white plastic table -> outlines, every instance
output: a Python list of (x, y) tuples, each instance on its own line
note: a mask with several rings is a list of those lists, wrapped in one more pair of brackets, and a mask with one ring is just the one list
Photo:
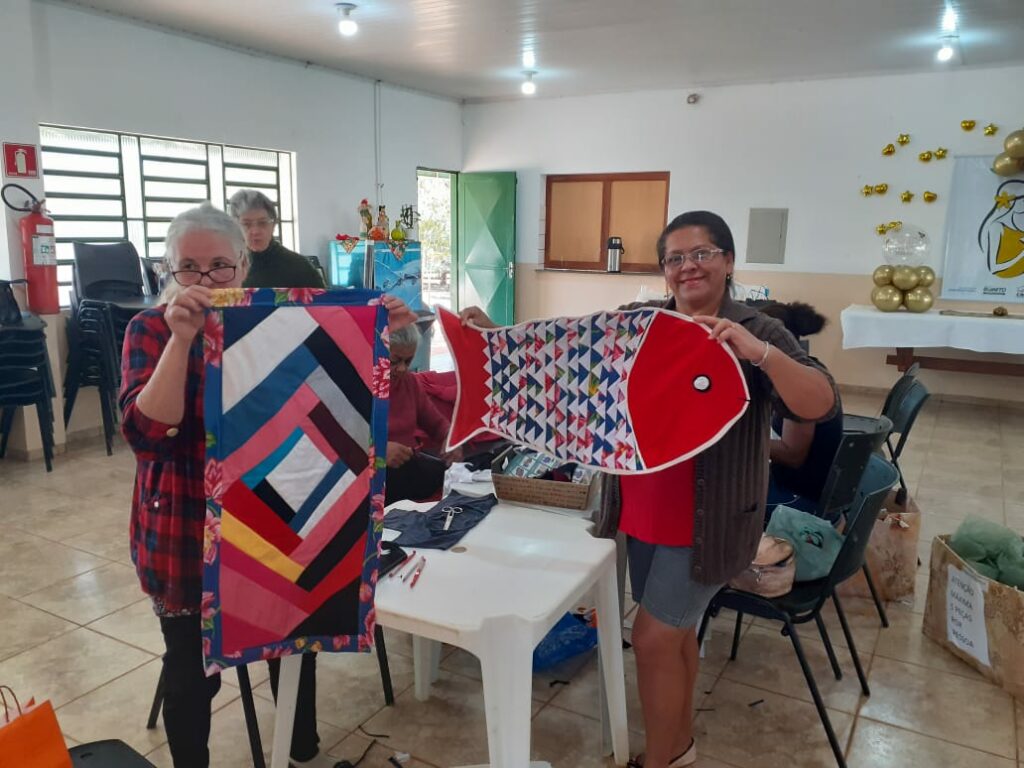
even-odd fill
[[(428, 561), (414, 590), (396, 579), (383, 579), (376, 590), (376, 614), (379, 624), (423, 638), (455, 645), (475, 654), (481, 661), (491, 768), (525, 768), (530, 765), (532, 651), (556, 622), (596, 585), (599, 646), (615, 761), (623, 766), (628, 758), (628, 735), (614, 541), (591, 537), (586, 521), (529, 508), (501, 503), (451, 551), (424, 550)], [(427, 653), (421, 641), (416, 674), (422, 683)]]

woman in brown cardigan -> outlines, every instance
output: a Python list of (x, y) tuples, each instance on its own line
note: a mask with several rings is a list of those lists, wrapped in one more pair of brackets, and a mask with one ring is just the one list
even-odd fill
[[(751, 395), (748, 410), (719, 442), (695, 458), (654, 474), (622, 477), (606, 476), (599, 529), (626, 532), (633, 598), (640, 604), (633, 628), (632, 640), (637, 662), (639, 694), (645, 718), (646, 752), (630, 763), (645, 768), (670, 768), (695, 764), (697, 755), (693, 734), (693, 691), (698, 669), (697, 626), (714, 593), (751, 562), (762, 530), (767, 485), (770, 420), (773, 407), (796, 421), (819, 421), (830, 417), (839, 401), (830, 375), (803, 351), (783, 324), (729, 298), (736, 253), (730, 229), (722, 218), (705, 210), (681, 214), (666, 227), (658, 241), (658, 258), (672, 296), (662, 307), (689, 315), (712, 329), (712, 336), (730, 347), (739, 360)], [(463, 319), (485, 327), (493, 325), (478, 307), (462, 311)]]

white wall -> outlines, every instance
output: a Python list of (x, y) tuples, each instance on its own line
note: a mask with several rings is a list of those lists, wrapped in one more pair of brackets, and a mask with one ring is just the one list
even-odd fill
[[(518, 258), (524, 262), (537, 262), (542, 239), (543, 173), (671, 171), (669, 215), (702, 207), (721, 213), (734, 229), (740, 265), (744, 262), (749, 207), (782, 207), (790, 210), (785, 271), (863, 273), (881, 261), (880, 238), (873, 232), (877, 223), (897, 219), (922, 225), (933, 239), (932, 265), (942, 266), (945, 212), (953, 163), (949, 160), (920, 163), (918, 152), (944, 145), (953, 154), (997, 154), (1007, 131), (1021, 127), (1020, 90), (1024, 67), (987, 70), (961, 70), (944, 73), (708, 88), (697, 106), (685, 104), (686, 90), (470, 105), (464, 108), (465, 171), (518, 170)], [(913, 140), (894, 157), (882, 157), (881, 149), (901, 132), (910, 132)], [(863, 199), (859, 190), (865, 183), (889, 183), (888, 195)], [(996, 138), (985, 137), (980, 127), (991, 121), (1002, 127)], [(970, 135), (959, 128), (962, 118), (975, 118), (979, 125)], [(912, 204), (902, 205), (897, 194), (906, 188), (918, 194)], [(927, 206), (920, 198), (925, 188), (939, 193), (939, 201)]]
[[(38, 121), (93, 128), (132, 131), (181, 138), (235, 143), (297, 152), (300, 244), (304, 253), (327, 254), (327, 242), (338, 232), (357, 233), (356, 205), (362, 196), (374, 201), (373, 84), (369, 81), (283, 60), (252, 55), (85, 10), (38, 1), (33, 3), (35, 76), (38, 93)], [(461, 164), (461, 107), (455, 102), (388, 86), (382, 88), (383, 200), (394, 217), (403, 203), (416, 203), (416, 166), (458, 169)]]

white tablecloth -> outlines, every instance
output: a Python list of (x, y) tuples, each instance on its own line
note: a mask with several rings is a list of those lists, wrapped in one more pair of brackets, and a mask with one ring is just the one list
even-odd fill
[(868, 347), (897, 348), (945, 347), (984, 353), (1024, 354), (1024, 320), (991, 317), (987, 318), (941, 315), (938, 310), (917, 314), (902, 311), (889, 313), (879, 311), (872, 306), (852, 305), (842, 311), (843, 349)]

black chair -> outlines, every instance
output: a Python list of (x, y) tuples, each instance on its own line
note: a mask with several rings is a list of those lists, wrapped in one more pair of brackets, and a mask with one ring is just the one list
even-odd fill
[(813, 581), (796, 583), (790, 593), (777, 598), (768, 598), (726, 587), (716, 594), (703, 618), (698, 635), (698, 644), (702, 641), (710, 618), (724, 608), (736, 611), (737, 615), (730, 659), (736, 659), (744, 613), (783, 623), (782, 634), (790, 638), (839, 768), (846, 768), (842, 747), (836, 736), (796, 629), (796, 625), (814, 621), (823, 642), (834, 676), (841, 680), (842, 673), (821, 614), (822, 609), (829, 599), (833, 602), (864, 696), (870, 696), (870, 689), (846, 618), (835, 588), (862, 568), (868, 543), (875, 521), (887, 495), (898, 480), (898, 473), (893, 465), (877, 454), (872, 454), (860, 483), (854, 508), (846, 517), (845, 539), (827, 577)]
[(0, 326), (0, 459), (5, 456), (16, 410), (20, 407), (35, 407), (36, 411), (46, 468), (48, 472), (52, 471), (53, 450), (54, 446), (52, 400), (55, 394), (46, 343), (45, 322), (28, 314), (19, 326)]
[(125, 743), (118, 740), (105, 740), (73, 746), (69, 751), (72, 767), (77, 768), (154, 768), (153, 764)]
[(67, 427), (71, 417), (79, 389), (84, 386), (94, 386), (98, 388), (107, 454), (111, 456), (113, 437), (116, 431), (117, 413), (117, 396), (120, 379), (120, 359), (110, 307), (107, 302), (86, 299), (79, 302), (78, 309), (68, 321), (68, 365), (64, 382), (64, 422)]
[(137, 252), (132, 242), (124, 242), (101, 245), (73, 242), (74, 260), (72, 277), (74, 298), (72, 309), (77, 309), (76, 302), (86, 299), (106, 300), (144, 295), (144, 282), (142, 266)]
[[(886, 440), (890, 458), (899, 473), (900, 490), (897, 492), (896, 503), (901, 506), (905, 504), (908, 494), (908, 489), (899, 462), (912, 428), (921, 410), (929, 398), (930, 394), (924, 384), (917, 380), (913, 380), (903, 393), (901, 398), (891, 408), (893, 414), (891, 418), (893, 426)], [(898, 434), (899, 437), (894, 446), (892, 438), (893, 434)]]
[[(247, 666), (241, 665), (236, 668), (247, 729), (254, 768), (265, 768), (262, 743)], [(385, 702), (387, 706), (394, 706), (394, 695), (382, 626), (378, 624), (375, 628), (375, 647), (380, 671)], [(164, 670), (161, 671), (146, 727), (151, 730), (155, 728), (162, 707), (165, 689)]]
[[(895, 407), (902, 399), (904, 395), (915, 380), (920, 368), (920, 363), (913, 363), (902, 375), (888, 392), (881, 410), (881, 415), (895, 421)], [(844, 431), (850, 432), (870, 429), (872, 424), (876, 421), (877, 417), (866, 416), (851, 414), (844, 414)]]
[(315, 267), (322, 277), (324, 286), (329, 286), (327, 274), (318, 257), (314, 255), (305, 256), (314, 267)]
[[(835, 523), (848, 514), (857, 500), (860, 485), (871, 456), (879, 451), (893, 429), (893, 423), (882, 415), (865, 426), (865, 431), (844, 434), (829, 472), (818, 509), (818, 515)], [(863, 572), (883, 627), (888, 627), (889, 623), (883, 604), (879, 597), (868, 567), (864, 563)]]

